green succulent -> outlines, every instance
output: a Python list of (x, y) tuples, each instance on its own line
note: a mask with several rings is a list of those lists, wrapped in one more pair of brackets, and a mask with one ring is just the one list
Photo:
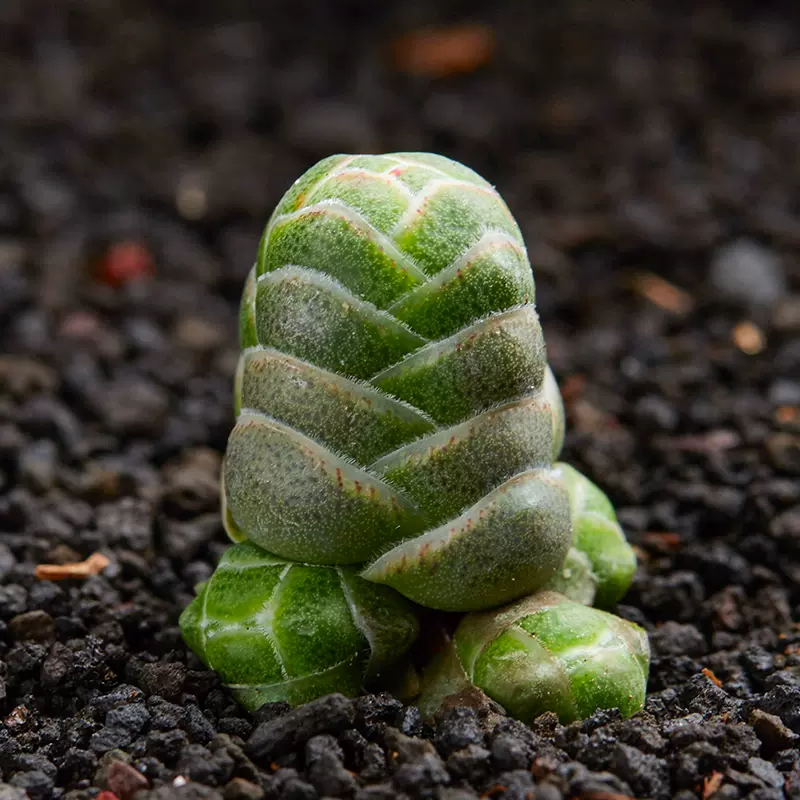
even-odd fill
[(596, 588), (593, 603), (607, 609), (617, 603), (631, 585), (636, 569), (636, 556), (626, 539), (617, 519), (613, 506), (605, 494), (593, 483), (572, 466), (559, 461), (554, 468), (554, 473), (567, 489), (570, 497), (573, 548), (585, 555), (588, 560)]
[(246, 542), (232, 547), (225, 552), (217, 569), (182, 615), (180, 623), (184, 639), (206, 665), (217, 671), (242, 705), (253, 711), (265, 702), (286, 701), (295, 705), (335, 691), (356, 695), (368, 681), (377, 679), (408, 650), (418, 634), (418, 621), (412, 606), (394, 591), (362, 580), (351, 568), (306, 565), (279, 559)]
[(646, 634), (639, 626), (605, 612), (574, 602), (557, 593), (545, 591), (500, 609), (468, 614), (458, 627), (451, 642), (438, 655), (425, 674), (420, 707), (428, 716), (433, 715), (446, 697), (474, 684), (521, 720), (530, 722), (543, 712), (554, 711), (564, 723), (587, 717), (599, 709), (619, 708), (625, 717), (643, 708), (649, 667), (649, 647)]
[(563, 442), (563, 409), (556, 382), (548, 369), (542, 331), (533, 303), (535, 289), (521, 234), (506, 205), (492, 187), (471, 170), (439, 156), (412, 153), (383, 156), (332, 156), (311, 169), (285, 194), (268, 224), (242, 301), (240, 335), (243, 350), (236, 391), (237, 422), (230, 438), (223, 471), (229, 529), (281, 557), (323, 564), (367, 564), (363, 577), (392, 586), (418, 603), (445, 610), (470, 610), (500, 604), (544, 587), (562, 565), (570, 544), (569, 496), (550, 468)]
[[(543, 590), (560, 591), (578, 603), (611, 606), (629, 585), (636, 564), (607, 499), (598, 488), (566, 464), (556, 463), (564, 441), (565, 421), (562, 399), (547, 361), (543, 333), (534, 305), (535, 285), (520, 230), (504, 202), (487, 182), (463, 165), (429, 153), (404, 153), (379, 156), (332, 156), (313, 167), (286, 192), (268, 223), (241, 299), (239, 333), (242, 351), (233, 390), (236, 422), (229, 439), (221, 482), (223, 523), (235, 545), (180, 621), (188, 644), (252, 708), (275, 698), (297, 703), (328, 691), (358, 692), (367, 679), (397, 661), (413, 639), (414, 617), (405, 598), (434, 609), (467, 612), (493, 608)], [(586, 626), (600, 612), (584, 609)]]

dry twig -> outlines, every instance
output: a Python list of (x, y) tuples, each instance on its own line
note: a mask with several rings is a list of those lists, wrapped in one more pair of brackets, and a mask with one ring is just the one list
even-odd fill
[(101, 573), (110, 563), (109, 558), (99, 552), (93, 554), (81, 562), (73, 562), (62, 564), (41, 564), (36, 567), (35, 574), (36, 579), (54, 581), (72, 579), (83, 579)]

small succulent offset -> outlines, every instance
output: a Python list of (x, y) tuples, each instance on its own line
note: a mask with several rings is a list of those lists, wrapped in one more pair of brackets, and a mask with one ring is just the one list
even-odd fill
[(235, 386), (236, 423), (229, 440), (222, 479), (223, 521), (235, 543), (180, 620), (185, 640), (250, 709), (277, 699), (297, 704), (330, 691), (357, 693), (402, 659), (418, 632), (414, 606), (468, 613), (427, 674), (420, 703), (432, 713), (438, 700), (472, 682), (523, 720), (550, 709), (567, 721), (613, 706), (630, 715), (643, 705), (648, 663), (647, 639), (641, 628), (589, 606), (612, 607), (630, 586), (636, 564), (610, 503), (598, 487), (558, 458), (564, 439), (564, 410), (534, 305), (535, 287), (521, 233), (506, 205), (491, 186), (468, 167), (426, 152), (377, 156), (330, 156), (306, 172), (282, 198), (266, 228), (255, 264), (245, 285), (240, 312), (241, 355)]

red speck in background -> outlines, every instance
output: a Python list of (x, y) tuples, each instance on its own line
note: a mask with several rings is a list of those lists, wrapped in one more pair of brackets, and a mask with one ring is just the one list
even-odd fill
[(97, 272), (97, 279), (111, 287), (119, 287), (129, 282), (154, 275), (155, 269), (154, 262), (150, 251), (141, 243), (133, 240), (117, 242), (111, 245), (101, 259)]

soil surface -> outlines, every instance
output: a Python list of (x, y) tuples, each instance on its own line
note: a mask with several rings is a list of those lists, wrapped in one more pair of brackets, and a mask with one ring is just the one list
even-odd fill
[[(0, 798), (191, 798), (467, 798), (623, 800), (623, 796), (720, 799), (800, 797), (800, 327), (800, 38), (794, 4), (597, 2), (527, 3), (330, 2), (222, 3), (9, 0), (0, 4), (0, 622)], [(570, 423), (565, 456), (607, 490), (640, 557), (639, 575), (618, 613), (647, 626), (654, 652), (646, 711), (625, 722), (608, 712), (567, 728), (544, 716), (530, 729), (471, 697), (429, 728), (416, 711), (383, 694), (350, 701), (335, 695), (294, 711), (272, 705), (249, 717), (183, 647), (176, 618), (226, 546), (218, 515), (218, 471), (230, 427), (237, 299), (266, 217), (284, 189), (314, 161), (332, 152), (435, 150), (464, 161), (495, 182), (521, 222), (533, 261), (550, 358), (566, 398)], [(457, 18), (479, 25), (431, 64), (430, 39), (390, 47), (398, 35)], [(110, 559), (105, 571), (63, 581), (38, 580), (36, 566), (81, 561), (96, 552)]]

